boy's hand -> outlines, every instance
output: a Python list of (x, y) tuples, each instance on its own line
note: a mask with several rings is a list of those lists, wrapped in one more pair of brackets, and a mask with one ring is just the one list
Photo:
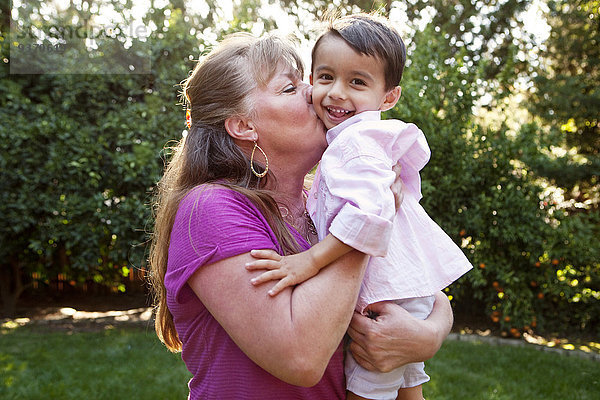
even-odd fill
[(279, 280), (275, 286), (268, 291), (269, 296), (274, 296), (281, 292), (284, 288), (302, 283), (318, 273), (319, 269), (315, 264), (309, 252), (305, 252), (288, 256), (282, 256), (272, 250), (252, 250), (250, 254), (258, 260), (246, 264), (246, 270), (269, 270), (251, 280), (252, 285), (258, 285), (273, 280)]

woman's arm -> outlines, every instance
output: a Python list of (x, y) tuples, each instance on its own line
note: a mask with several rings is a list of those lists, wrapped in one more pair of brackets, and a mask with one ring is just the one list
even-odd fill
[(253, 286), (249, 280), (261, 272), (248, 272), (244, 265), (253, 260), (249, 253), (225, 259), (198, 269), (187, 282), (210, 312), (247, 356), (264, 369), (280, 379), (289, 383), (302, 386), (312, 386), (320, 380), (331, 357), (338, 347), (351, 319), (368, 257), (356, 251), (352, 251), (337, 260), (312, 278), (293, 288), (287, 288), (274, 298), (267, 294), (267, 285)]
[(355, 359), (360, 365), (369, 370), (383, 372), (388, 372), (407, 363), (424, 361), (434, 356), (451, 330), (453, 322), (453, 315), (449, 300), (441, 291), (435, 294), (436, 300), (430, 316), (425, 320), (421, 320), (414, 317), (401, 307), (395, 304), (387, 302), (376, 303), (369, 308), (379, 314), (375, 320), (358, 313), (354, 314), (348, 333), (352, 339), (350, 349)]

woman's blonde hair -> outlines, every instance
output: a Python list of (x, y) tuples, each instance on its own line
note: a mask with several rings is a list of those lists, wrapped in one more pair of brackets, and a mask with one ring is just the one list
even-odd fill
[[(247, 34), (236, 34), (226, 38), (197, 65), (190, 76), (183, 83), (183, 97), (191, 116), (191, 124), (188, 134), (177, 145), (161, 179), (157, 186), (153, 207), (155, 221), (150, 250), (151, 285), (156, 309), (155, 327), (158, 337), (172, 351), (180, 351), (182, 344), (175, 329), (172, 315), (167, 307), (164, 280), (167, 266), (170, 237), (176, 213), (180, 202), (193, 188), (206, 183), (220, 184), (247, 196), (264, 214), (286, 254), (298, 252), (298, 245), (284, 223), (276, 203), (264, 186), (269, 179), (274, 179), (271, 172), (259, 180), (251, 171), (249, 158), (235, 143), (225, 129), (225, 119), (234, 116), (251, 116), (253, 111), (252, 92), (259, 87), (265, 87), (281, 65), (289, 65), (303, 75), (303, 64), (290, 40), (274, 35), (257, 38)], [(253, 168), (257, 171), (264, 171), (263, 167), (255, 163)]]

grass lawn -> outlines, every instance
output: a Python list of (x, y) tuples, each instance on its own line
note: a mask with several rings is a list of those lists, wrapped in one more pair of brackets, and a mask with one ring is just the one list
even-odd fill
[[(45, 332), (37, 328), (23, 327), (0, 332), (0, 399), (145, 399), (185, 399), (187, 395), (187, 382), (190, 376), (179, 356), (168, 352), (157, 340), (151, 328), (118, 328), (97, 332), (81, 332), (69, 334), (62, 332)], [(539, 351), (534, 349), (463, 342), (448, 341), (433, 360), (428, 361), (426, 369), (433, 379), (424, 388), (427, 400), (448, 399), (558, 399), (562, 400), (597, 399), (600, 392), (600, 362)]]
[(531, 399), (550, 400), (591, 400), (600, 398), (600, 362), (592, 360), (541, 351), (532, 347), (497, 346), (478, 342), (447, 341), (435, 357), (426, 363), (426, 370), (432, 379), (424, 387), (425, 398), (429, 400), (451, 400), (459, 399), (480, 400), (486, 399), (502, 400)]
[(187, 382), (191, 376), (182, 362), (179, 354), (172, 354), (159, 342), (152, 328), (141, 328), (111, 329), (99, 332), (84, 332), (68, 334), (61, 332), (42, 332), (38, 329), (19, 328), (0, 334), (0, 399), (6, 400), (13, 399), (69, 399), (88, 400), (105, 399), (109, 400), (124, 399), (130, 400), (139, 399), (187, 399)]

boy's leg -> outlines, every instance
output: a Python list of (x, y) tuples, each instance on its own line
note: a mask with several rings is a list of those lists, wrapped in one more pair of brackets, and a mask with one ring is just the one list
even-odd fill
[(403, 385), (404, 366), (386, 373), (380, 373), (366, 370), (359, 365), (354, 359), (350, 352), (346, 350), (345, 359), (345, 371), (346, 379), (347, 399), (367, 399), (392, 400), (396, 398), (398, 390)]
[(418, 385), (418, 386), (407, 388), (403, 388), (399, 389), (398, 393), (397, 400), (424, 400), (422, 392), (422, 385)]
[[(404, 385), (399, 389), (398, 393), (397, 400), (424, 400), (422, 390), (422, 384), (429, 381), (429, 376), (425, 373), (423, 362), (409, 364), (405, 366), (404, 377)], [(434, 295), (422, 298), (415, 298), (397, 301), (397, 303), (408, 311), (412, 315), (418, 318), (426, 319), (433, 307), (434, 299)]]

